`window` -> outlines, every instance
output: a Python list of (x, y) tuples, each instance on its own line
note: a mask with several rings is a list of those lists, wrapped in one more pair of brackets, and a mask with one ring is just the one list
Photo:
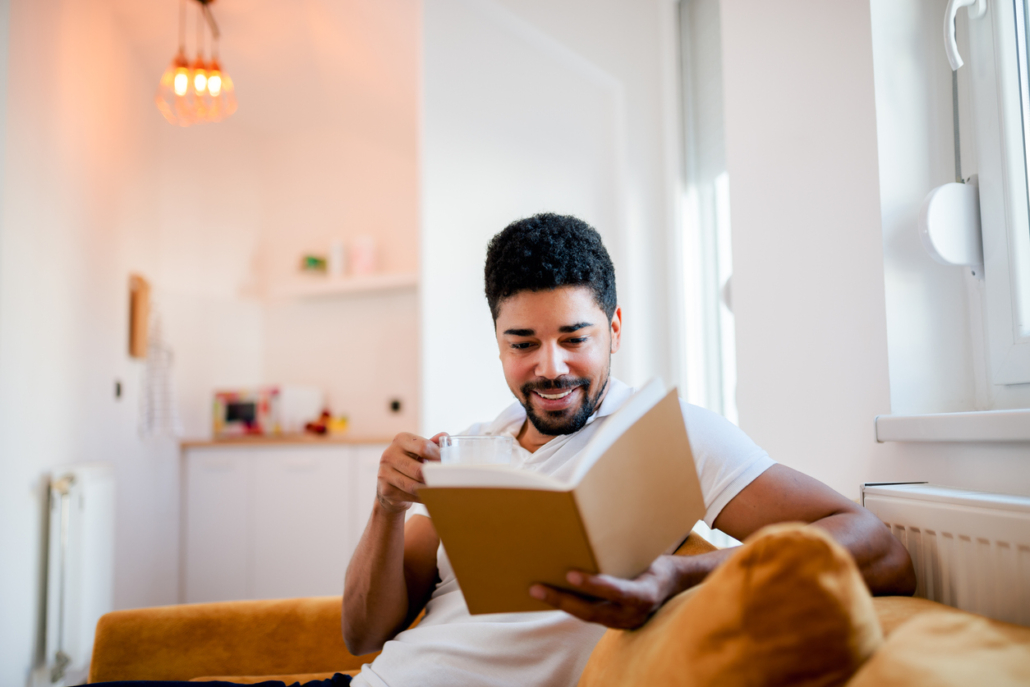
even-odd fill
[(970, 95), (977, 153), (984, 254), (984, 322), (989, 384), (997, 385), (1030, 384), (1030, 193), (1028, 189), (1030, 162), (1030, 58), (1028, 54), (1028, 0), (1000, 0), (988, 4), (987, 13), (979, 19), (969, 18), (969, 41)]
[(737, 423), (735, 330), (732, 309), (731, 280), (732, 264), (730, 243), (729, 180), (725, 162), (719, 6), (718, 0), (682, 0), (679, 4), (684, 155), (682, 173), (681, 272), (684, 355), (680, 363), (682, 374), (681, 386), (688, 401), (722, 414), (732, 422)]

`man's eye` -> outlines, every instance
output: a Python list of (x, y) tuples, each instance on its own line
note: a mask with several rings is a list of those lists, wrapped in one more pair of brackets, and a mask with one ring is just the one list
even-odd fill
[(567, 340), (568, 343), (573, 344), (578, 344), (583, 343), (587, 341), (587, 337), (576, 337)]
[(519, 342), (511, 344), (511, 347), (517, 350), (522, 350), (527, 349), (533, 345), (531, 342)]

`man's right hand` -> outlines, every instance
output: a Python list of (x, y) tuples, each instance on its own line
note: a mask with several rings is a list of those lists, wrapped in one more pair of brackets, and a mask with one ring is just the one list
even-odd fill
[(420, 502), (416, 492), (424, 483), (421, 467), (426, 460), (440, 461), (439, 440), (443, 433), (428, 439), (406, 433), (397, 435), (381, 457), (377, 478), (376, 502), (347, 570), (344, 587), (342, 624), (345, 643), (354, 656), (382, 649), (384, 643), (409, 626), (424, 608), (434, 589), (438, 575), (437, 556), (439, 541), (430, 519), (418, 517), (405, 520), (404, 513), (415, 502)]
[(439, 439), (447, 433), (437, 434), (429, 440), (409, 433), (402, 433), (397, 435), (381, 457), (377, 481), (377, 501), (384, 511), (391, 513), (399, 513), (405, 511), (415, 502), (419, 502), (417, 491), (424, 483), (422, 472), (422, 463), (427, 460), (440, 461)]

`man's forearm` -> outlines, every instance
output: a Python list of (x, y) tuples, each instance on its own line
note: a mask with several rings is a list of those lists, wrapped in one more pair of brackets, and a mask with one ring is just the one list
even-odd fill
[[(910, 559), (905, 549), (878, 519), (863, 512), (846, 512), (832, 515), (812, 523), (828, 532), (851, 553), (871, 593), (875, 595), (911, 595), (915, 588), (915, 578)], [(694, 556), (667, 556), (665, 563), (671, 572), (666, 599), (698, 584), (709, 574), (736, 551), (737, 546)]]
[(408, 613), (408, 597), (404, 574), (404, 534), (405, 512), (388, 512), (377, 502), (346, 572), (343, 602), (343, 634), (348, 650), (357, 655), (377, 650), (396, 633), (398, 627), (404, 623)]
[(875, 595), (911, 595), (915, 592), (916, 580), (910, 556), (903, 546), (880, 520), (866, 510), (838, 513), (811, 523), (829, 532), (833, 538), (852, 554), (871, 593)]

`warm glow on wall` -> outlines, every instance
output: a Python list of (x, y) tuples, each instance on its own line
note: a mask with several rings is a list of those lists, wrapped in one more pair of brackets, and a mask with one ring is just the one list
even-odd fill
[[(161, 78), (155, 100), (158, 109), (170, 123), (185, 127), (200, 123), (220, 121), (235, 112), (237, 105), (232, 80), (225, 72), (218, 59), (218, 43), (220, 32), (208, 5), (215, 0), (198, 0), (196, 56), (192, 63), (187, 60), (185, 46), (186, 0), (180, 0), (179, 35), (179, 47), (177, 53)], [(204, 57), (204, 28), (209, 28), (212, 40), (211, 59), (207, 62)]]

